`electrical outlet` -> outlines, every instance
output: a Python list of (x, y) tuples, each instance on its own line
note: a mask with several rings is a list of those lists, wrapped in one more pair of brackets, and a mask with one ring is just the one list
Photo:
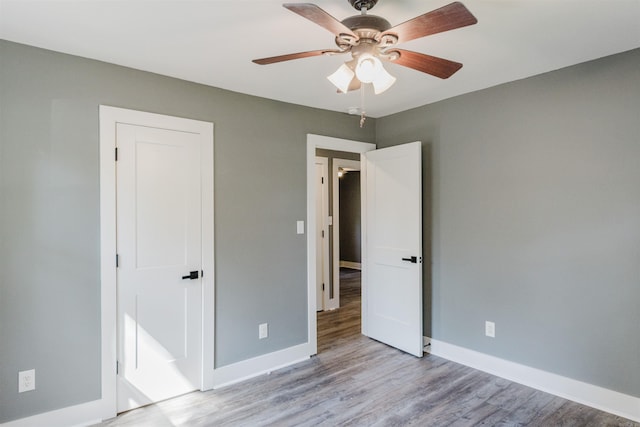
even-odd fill
[(485, 324), (485, 335), (489, 337), (495, 338), (495, 323), (490, 321), (486, 321)]
[(268, 323), (264, 323), (259, 325), (259, 339), (264, 339), (268, 337)]
[(18, 392), (21, 393), (29, 391), (35, 390), (35, 369), (31, 369), (33, 370), (21, 371), (18, 374)]

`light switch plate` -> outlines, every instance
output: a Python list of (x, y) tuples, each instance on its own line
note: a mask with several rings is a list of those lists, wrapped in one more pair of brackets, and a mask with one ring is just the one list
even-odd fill
[(268, 337), (268, 323), (264, 323), (259, 325), (259, 339), (263, 339)]
[(486, 321), (485, 324), (485, 335), (489, 337), (495, 338), (495, 323), (490, 321)]
[(304, 221), (297, 221), (297, 234), (304, 234)]

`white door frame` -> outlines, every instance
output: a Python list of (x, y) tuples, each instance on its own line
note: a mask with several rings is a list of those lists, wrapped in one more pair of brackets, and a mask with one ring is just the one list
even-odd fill
[(332, 170), (333, 207), (332, 212), (333, 222), (332, 220), (333, 228), (333, 270), (332, 274), (333, 300), (332, 308), (339, 308), (340, 304), (340, 234), (339, 227), (340, 207), (339, 200), (340, 190), (338, 173), (340, 168), (347, 169), (350, 171), (360, 171), (360, 161), (334, 158)]
[(213, 123), (100, 105), (100, 230), (101, 300), (101, 344), (102, 352), (101, 375), (102, 390), (101, 419), (113, 418), (117, 413), (116, 384), (117, 338), (116, 291), (117, 287), (116, 260), (116, 172), (115, 165), (116, 123), (124, 123), (192, 132), (201, 136), (202, 221), (202, 268), (204, 272), (202, 280), (202, 345), (201, 390), (213, 389), (214, 361), (214, 309), (215, 305), (214, 262), (214, 226)]
[[(317, 250), (321, 250), (323, 263), (322, 272), (322, 280), (328, 284), (330, 275), (328, 221), (329, 210), (328, 205), (328, 189), (329, 185), (328, 176), (328, 157), (324, 157), (316, 156), (316, 168), (321, 165), (321, 176), (322, 180), (318, 184), (316, 170), (316, 191), (320, 186), (320, 191), (322, 196), (319, 204), (316, 199), (316, 209), (323, 213), (323, 218), (316, 218), (316, 226), (321, 226), (324, 236), (321, 242), (317, 242)], [(316, 282), (316, 311), (328, 310), (329, 298), (329, 293)], [(318, 301), (318, 295), (321, 295), (321, 301)], [(316, 273), (319, 273), (316, 267)], [(317, 229), (315, 229), (317, 237)]]
[[(307, 141), (307, 253), (307, 284), (308, 306), (308, 346), (310, 355), (317, 354), (316, 282), (316, 246), (315, 229), (316, 225), (315, 202), (316, 191), (315, 180), (315, 161), (317, 148), (358, 153), (362, 153), (375, 150), (376, 144), (367, 143), (311, 134), (307, 134)], [(361, 188), (361, 192), (365, 189)]]

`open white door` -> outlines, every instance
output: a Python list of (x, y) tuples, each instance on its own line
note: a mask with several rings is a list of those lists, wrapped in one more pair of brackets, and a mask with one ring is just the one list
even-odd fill
[(363, 198), (363, 287), (362, 314), (363, 334), (418, 357), (423, 356), (422, 331), (422, 202), (421, 175), (421, 142), (416, 142), (363, 153), (362, 159)]

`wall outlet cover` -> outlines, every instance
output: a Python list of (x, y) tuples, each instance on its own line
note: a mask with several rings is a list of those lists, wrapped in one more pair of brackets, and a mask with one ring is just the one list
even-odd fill
[(24, 371), (20, 371), (18, 374), (18, 392), (21, 393), (29, 391), (35, 390), (35, 369)]

